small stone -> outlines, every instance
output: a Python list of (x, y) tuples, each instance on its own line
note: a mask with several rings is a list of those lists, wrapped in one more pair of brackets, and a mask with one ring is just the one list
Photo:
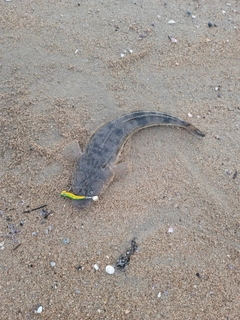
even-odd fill
[(98, 265), (96, 264), (93, 265), (93, 266), (96, 271), (100, 270), (99, 269)]
[(169, 233), (173, 233), (173, 227), (169, 227), (168, 232)]
[(37, 313), (42, 313), (43, 309), (44, 308), (40, 305), (36, 311), (34, 312)]
[(50, 262), (51, 267), (55, 267), (56, 265), (56, 263), (52, 261), (53, 262)]
[(106, 269), (106, 273), (110, 274), (114, 274), (115, 270), (113, 266), (109, 265), (107, 265), (105, 271)]
[(23, 221), (25, 220), (21, 220), (19, 224), (21, 226), (23, 226), (25, 222)]
[(174, 37), (169, 37), (170, 41), (173, 43), (177, 43), (177, 39), (173, 38)]
[(188, 113), (188, 117), (192, 118), (193, 117), (191, 113)]
[(70, 243), (70, 239), (68, 238), (64, 239), (62, 241), (63, 244), (69, 244)]
[(159, 299), (161, 296), (161, 292), (159, 292), (157, 296)]
[(169, 19), (168, 24), (175, 24), (176, 22), (174, 20), (170, 20)]
[(238, 172), (236, 169), (235, 171), (232, 178), (235, 179), (237, 178)]

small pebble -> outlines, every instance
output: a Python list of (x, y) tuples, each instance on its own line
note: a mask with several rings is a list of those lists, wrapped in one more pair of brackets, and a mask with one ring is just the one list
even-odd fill
[(51, 267), (55, 267), (56, 265), (56, 263), (54, 262), (50, 262)]
[(188, 117), (192, 118), (193, 117), (191, 113), (188, 113)]
[(42, 313), (43, 309), (44, 308), (40, 305), (36, 311), (34, 312), (37, 313)]
[(161, 292), (159, 292), (157, 296), (159, 299), (161, 296)]
[(168, 232), (169, 233), (173, 233), (173, 227), (169, 227)]
[(235, 179), (236, 179), (238, 174), (237, 170), (235, 170), (235, 171), (232, 178)]
[(173, 43), (177, 43), (177, 39), (173, 38), (174, 37), (169, 37), (170, 41)]
[(168, 24), (175, 24), (176, 22), (174, 20), (170, 20), (169, 19)]
[(113, 266), (109, 265), (107, 265), (105, 271), (106, 269), (106, 273), (110, 274), (114, 274), (115, 270)]
[(93, 265), (93, 266), (96, 271), (100, 270), (99, 269), (98, 265), (96, 264)]
[(70, 243), (70, 239), (68, 238), (64, 239), (62, 241), (63, 244), (69, 244)]

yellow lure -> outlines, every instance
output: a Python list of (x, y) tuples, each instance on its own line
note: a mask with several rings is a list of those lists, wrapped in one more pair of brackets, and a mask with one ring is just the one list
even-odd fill
[(97, 201), (98, 200), (98, 196), (94, 196), (90, 197), (86, 196), (76, 195), (70, 192), (63, 190), (65, 191), (63, 191), (59, 194), (64, 197), (71, 198), (69, 199), (77, 200), (92, 199), (93, 201)]

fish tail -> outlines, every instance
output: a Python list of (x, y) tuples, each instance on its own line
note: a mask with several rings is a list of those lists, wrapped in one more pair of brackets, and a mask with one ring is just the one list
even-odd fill
[(188, 123), (188, 125), (186, 127), (187, 131), (192, 134), (198, 138), (201, 138), (205, 137), (205, 134), (193, 125)]

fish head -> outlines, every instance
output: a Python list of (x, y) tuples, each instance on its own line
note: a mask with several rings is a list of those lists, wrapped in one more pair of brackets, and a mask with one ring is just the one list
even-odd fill
[[(74, 194), (89, 197), (99, 196), (108, 185), (110, 182), (113, 175), (113, 170), (111, 170), (110, 166), (106, 166), (100, 165), (98, 161), (92, 161), (95, 159), (90, 159), (86, 156), (82, 156), (76, 164), (73, 177), (73, 183), (72, 187)], [(80, 200), (73, 200), (75, 205), (79, 208), (83, 209), (87, 207), (94, 201), (90, 198), (86, 199)]]

